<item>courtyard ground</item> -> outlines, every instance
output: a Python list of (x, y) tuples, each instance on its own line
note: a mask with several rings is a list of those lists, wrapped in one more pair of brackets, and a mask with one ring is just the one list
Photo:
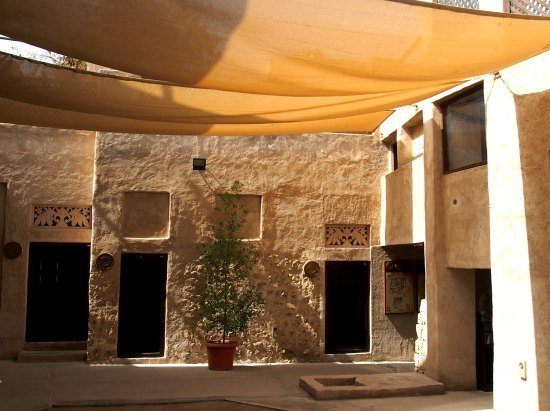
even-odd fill
[(433, 396), (385, 398), (335, 401), (315, 401), (298, 386), (299, 377), (304, 375), (402, 372), (411, 371), (411, 363), (361, 363), (347, 364), (325, 363), (257, 365), (251, 364), (236, 365), (233, 371), (217, 372), (208, 370), (205, 365), (152, 366), (122, 365), (103, 366), (80, 363), (18, 363), (14, 361), (0, 361), (0, 410), (40, 410), (52, 407), (65, 411), (74, 410), (100, 410), (97, 405), (105, 405), (109, 411), (128, 410), (172, 411), (181, 410), (257, 410), (266, 409), (305, 410), (362, 410), (369, 411), (412, 410), (467, 411), (492, 409), (492, 394), (478, 391), (461, 392), (455, 391)]

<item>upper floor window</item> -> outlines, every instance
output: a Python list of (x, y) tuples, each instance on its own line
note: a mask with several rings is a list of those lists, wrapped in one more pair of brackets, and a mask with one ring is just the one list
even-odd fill
[(445, 171), (450, 172), (487, 163), (487, 157), (485, 127), (485, 106), (484, 101), (483, 88), (477, 88), (465, 94), (462, 94), (446, 102), (442, 107), (444, 116), (444, 131), (443, 129)]

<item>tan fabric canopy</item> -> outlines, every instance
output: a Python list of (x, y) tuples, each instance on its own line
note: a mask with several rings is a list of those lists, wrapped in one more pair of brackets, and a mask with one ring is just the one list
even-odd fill
[[(242, 124), (215, 124), (177, 123), (139, 120), (70, 111), (29, 104), (7, 99), (0, 98), (0, 122), (57, 128), (91, 130), (98, 131), (143, 134), (237, 135), (261, 135), (270, 134), (305, 133), (325, 131), (338, 132), (375, 130), (392, 112), (380, 112), (351, 117), (293, 123)], [(356, 125), (357, 130), (353, 130), (353, 125)]]
[(542, 52), (550, 47), (550, 20), (544, 18), (497, 14), (436, 5), (408, 0), (161, 0), (0, 0), (0, 33), (64, 54), (109, 67), (151, 78), (196, 87), (258, 94), (296, 96), (346, 96), (409, 90), (436, 86), (497, 70)]
[(0, 33), (61, 53), (120, 70), (163, 81), (142, 80), (80, 72), (0, 54), (0, 121), (42, 126), (124, 132), (170, 134), (275, 134), (332, 131), (372, 131), (390, 114), (389, 109), (421, 100), (457, 85), (464, 78), (495, 70), (550, 49), (550, 19), (485, 13), (400, 0), (189, 0), (72, 0), (63, 2), (51, 0), (0, 0)]
[[(34, 105), (103, 116), (103, 121), (97, 125), (105, 130), (107, 118), (119, 118), (112, 126), (120, 130), (123, 119), (155, 122), (157, 133), (174, 132), (196, 133), (198, 125), (203, 125), (200, 130), (213, 132), (212, 125), (216, 125), (217, 133), (225, 134), (237, 131), (244, 134), (257, 133), (261, 125), (267, 125), (266, 131), (275, 129), (282, 133), (309, 131), (316, 125), (329, 128), (319, 129), (315, 131), (373, 131), (391, 112), (384, 109), (397, 105), (409, 103), (444, 90), (459, 83), (419, 90), (361, 95), (324, 97), (294, 97), (255, 95), (222, 91), (195, 89), (165, 83), (82, 72), (48, 64), (35, 62), (0, 52), (0, 97)], [(23, 118), (24, 112), (19, 113), (19, 119)], [(379, 112), (374, 115), (364, 114)], [(166, 123), (181, 123), (172, 125)], [(4, 118), (0, 112), (0, 119)]]

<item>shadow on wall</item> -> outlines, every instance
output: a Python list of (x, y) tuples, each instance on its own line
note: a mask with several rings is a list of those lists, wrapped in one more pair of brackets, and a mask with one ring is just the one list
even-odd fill
[[(92, 247), (89, 286), (89, 292), (88, 345), (88, 357), (92, 361), (99, 357), (116, 358), (116, 352), (118, 333), (118, 320), (113, 322), (113, 318), (118, 318), (118, 308), (120, 285), (120, 266), (121, 248), (117, 234), (120, 230), (119, 223), (112, 211), (118, 203), (120, 207), (119, 216), (122, 210), (122, 202), (117, 200), (122, 198), (122, 192), (119, 197), (103, 197), (96, 193), (108, 192), (108, 188), (104, 187), (109, 181), (96, 174), (94, 179), (93, 214)], [(115, 257), (115, 264), (110, 270), (102, 271), (97, 269), (95, 264), (97, 256), (102, 253), (112, 253)], [(101, 238), (102, 244), (109, 244), (109, 247), (97, 246), (97, 238)]]
[[(207, 336), (199, 325), (201, 314), (199, 308), (199, 291), (203, 280), (199, 274), (196, 261), (200, 254), (199, 245), (210, 234), (210, 227), (213, 222), (215, 202), (217, 194), (228, 191), (230, 186), (224, 185), (211, 170), (200, 173), (200, 183), (190, 180), (186, 180), (184, 188), (187, 194), (192, 193), (194, 205), (182, 204), (181, 209), (189, 212), (173, 213), (173, 225), (179, 234), (173, 238), (171, 270), (168, 280), (167, 307), (167, 356), (171, 361), (202, 362), (206, 361), (206, 354), (205, 343)], [(185, 234), (181, 228), (185, 226)]]
[[(260, 260), (251, 276), (253, 283), (259, 285), (265, 302), (264, 314), (252, 319), (247, 334), (241, 337), (237, 355), (238, 360), (262, 362), (314, 360), (323, 354), (320, 350), (322, 323), (322, 275), (309, 279), (302, 274), (302, 262), (296, 259), (294, 254), (279, 254), (270, 252), (272, 245), (269, 240), (256, 243), (260, 253)], [(176, 247), (181, 254), (174, 258), (169, 279), (167, 298), (168, 316), (166, 337), (167, 341), (167, 356), (172, 360), (179, 360), (189, 362), (205, 362), (207, 353), (204, 348), (205, 334), (198, 324), (201, 318), (198, 303), (198, 291), (202, 281), (196, 268), (195, 261), (199, 254), (197, 247), (189, 239)], [(195, 230), (208, 227), (212, 220), (215, 195), (229, 188), (222, 184), (227, 178), (220, 179), (213, 172), (204, 173), (199, 183), (188, 181), (189, 187), (185, 189), (196, 194), (192, 197), (196, 203), (192, 208), (202, 214), (187, 216), (177, 224), (192, 224)], [(208, 234), (196, 232), (199, 237)]]
[[(258, 268), (251, 274), (252, 282), (260, 286), (265, 302), (265, 311), (263, 315), (252, 320), (247, 334), (243, 336), (238, 347), (237, 359), (265, 362), (310, 360), (318, 357), (321, 352), (314, 351), (313, 347), (319, 347), (321, 323), (320, 309), (321, 299), (319, 277), (310, 281), (301, 277), (302, 265), (288, 256), (274, 255), (263, 255), (260, 249), (261, 258)], [(170, 304), (178, 309), (173, 311), (169, 319), (179, 325), (181, 331), (175, 330), (175, 334), (168, 337), (171, 344), (175, 344), (171, 351), (183, 360), (200, 361), (205, 359), (204, 341), (206, 336), (197, 324), (201, 318), (198, 306), (198, 290), (202, 280), (198, 275), (195, 264), (191, 262), (186, 265), (184, 270), (177, 270), (174, 283), (182, 284), (179, 291), (170, 295)], [(183, 343), (182, 347), (176, 346)]]
[(550, 107), (550, 89), (539, 93), (514, 96), (516, 106), (521, 167), (522, 173), (524, 201), (529, 259), (536, 352), (538, 376), (539, 402), (541, 409), (547, 407), (550, 402), (550, 373), (546, 372), (550, 359), (550, 301), (548, 297), (550, 293), (550, 278), (547, 273), (550, 260), (548, 252), (548, 231), (550, 187), (548, 183), (550, 179), (550, 139), (548, 139), (548, 130), (550, 130), (550, 118), (547, 114)]
[(320, 349), (322, 322), (322, 293), (321, 274), (311, 279), (302, 275), (302, 263), (292, 255), (270, 254), (262, 257), (261, 262), (263, 270), (261, 283), (266, 303), (266, 319), (271, 325), (272, 338), (275, 345), (271, 350), (275, 350), (274, 354), (280, 359), (304, 361), (316, 359), (323, 353)]
[[(198, 325), (200, 318), (198, 301), (201, 279), (198, 274), (195, 262), (199, 255), (197, 240), (201, 241), (202, 234), (198, 229), (208, 221), (209, 211), (199, 215), (181, 212), (172, 214), (174, 227), (180, 227), (179, 232), (183, 232), (180, 228), (185, 227), (185, 232), (194, 237), (188, 238), (185, 234), (173, 238), (171, 267), (168, 279), (167, 307), (166, 354), (171, 361), (202, 362), (206, 361), (204, 344), (206, 336)], [(205, 191), (204, 187), (196, 185), (193, 181), (187, 181), (189, 192), (196, 193), (193, 197), (195, 204), (192, 208), (187, 204), (182, 205), (189, 209), (204, 211), (213, 209), (213, 194), (211, 190)]]

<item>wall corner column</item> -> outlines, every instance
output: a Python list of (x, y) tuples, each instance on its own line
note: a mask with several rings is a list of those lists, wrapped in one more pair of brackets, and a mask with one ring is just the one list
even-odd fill
[(476, 385), (475, 350), (475, 278), (472, 270), (453, 270), (446, 267), (445, 218), (443, 199), (443, 173), (442, 114), (437, 106), (430, 103), (423, 106), (424, 136), (425, 216), (426, 239), (425, 244), (427, 323), (428, 344), (425, 368), (427, 375), (442, 382), (450, 389), (474, 389)]

